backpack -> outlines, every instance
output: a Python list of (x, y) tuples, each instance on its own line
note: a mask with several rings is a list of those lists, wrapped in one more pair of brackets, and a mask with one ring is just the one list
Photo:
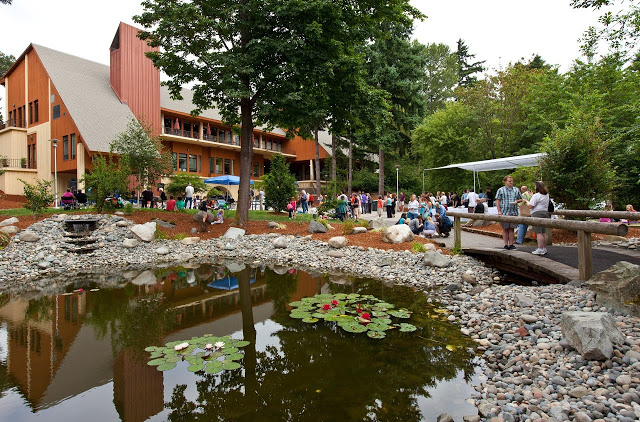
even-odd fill
[(549, 198), (548, 211), (550, 213), (554, 212), (555, 211), (555, 207), (551, 199), (552, 198)]

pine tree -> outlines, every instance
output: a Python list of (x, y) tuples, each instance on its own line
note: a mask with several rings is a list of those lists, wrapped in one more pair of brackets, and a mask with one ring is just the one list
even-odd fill
[(477, 81), (477, 77), (471, 75), (481, 72), (485, 69), (483, 65), (485, 61), (470, 62), (475, 58), (475, 54), (469, 54), (469, 47), (465, 44), (464, 40), (460, 38), (457, 43), (457, 49), (456, 54), (458, 58), (459, 72), (459, 79), (458, 84), (462, 87), (472, 86)]
[(281, 154), (277, 154), (272, 159), (269, 173), (264, 175), (264, 181), (265, 203), (268, 208), (272, 208), (277, 212), (286, 209), (287, 204), (291, 198), (296, 196), (295, 176), (289, 171), (289, 165)]

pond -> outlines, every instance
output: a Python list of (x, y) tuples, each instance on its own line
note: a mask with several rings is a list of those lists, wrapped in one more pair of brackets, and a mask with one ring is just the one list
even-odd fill
[[(461, 335), (457, 327), (447, 322), (443, 310), (429, 304), (424, 293), (375, 281), (324, 275), (314, 275), (286, 268), (250, 268), (238, 263), (190, 267), (164, 268), (109, 277), (109, 288), (89, 279), (70, 285), (65, 293), (37, 298), (0, 296), (0, 421), (59, 420), (125, 421), (161, 420), (308, 421), (395, 420), (410, 421), (435, 420), (440, 413), (449, 412), (457, 421), (478, 411), (465, 400), (473, 395), (472, 381), (476, 385), (482, 377), (470, 340)], [(412, 311), (410, 322), (419, 329), (406, 333), (391, 329), (383, 340), (343, 331), (327, 320), (311, 325), (290, 317), (291, 302), (326, 293), (368, 294)], [(187, 371), (188, 362), (179, 362), (176, 368), (162, 372), (147, 364), (150, 354), (143, 349), (207, 334), (249, 340), (239, 369), (212, 374)]]

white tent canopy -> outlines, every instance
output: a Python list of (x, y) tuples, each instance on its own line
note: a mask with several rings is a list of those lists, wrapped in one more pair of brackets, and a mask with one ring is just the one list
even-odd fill
[(479, 172), (510, 169), (520, 167), (531, 167), (538, 166), (540, 158), (544, 156), (544, 153), (537, 153), (533, 154), (509, 157), (479, 161), (454, 164), (440, 167), (425, 169), (425, 171), (434, 170), (454, 168), (458, 168), (475, 172), (474, 173), (474, 189), (475, 191), (476, 173)]

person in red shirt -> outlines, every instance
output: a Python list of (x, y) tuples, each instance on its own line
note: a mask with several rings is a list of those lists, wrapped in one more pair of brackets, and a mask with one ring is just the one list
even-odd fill
[(170, 198), (166, 203), (166, 210), (169, 211), (174, 211), (176, 207), (176, 201), (175, 201), (173, 196), (170, 196)]

